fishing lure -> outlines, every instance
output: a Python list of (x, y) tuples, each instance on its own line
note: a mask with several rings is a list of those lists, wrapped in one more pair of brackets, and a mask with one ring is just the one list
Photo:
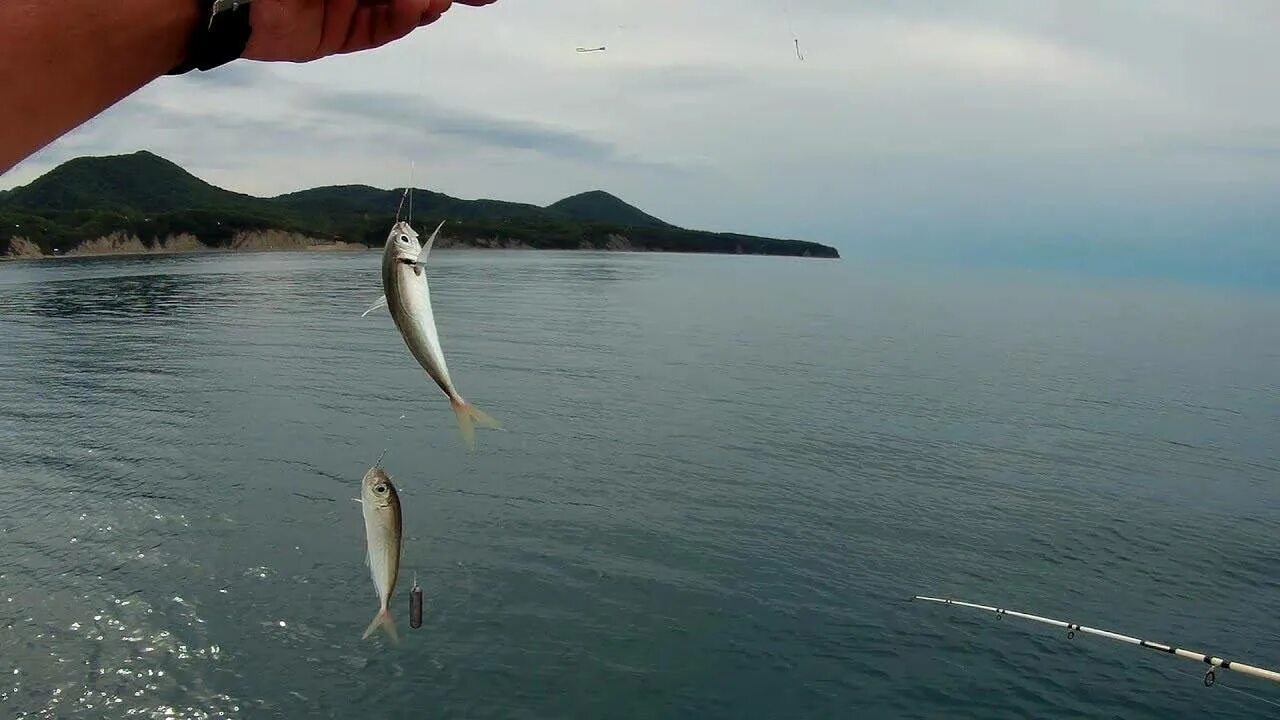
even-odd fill
[(410, 592), (410, 610), (409, 615), (411, 628), (417, 629), (421, 627), (422, 621), (423, 594), (422, 590), (418, 585), (416, 573), (415, 573), (413, 586)]

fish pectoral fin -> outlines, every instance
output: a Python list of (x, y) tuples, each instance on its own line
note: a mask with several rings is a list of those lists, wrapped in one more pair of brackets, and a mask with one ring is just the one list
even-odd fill
[(381, 295), (378, 299), (372, 306), (361, 315), (362, 318), (378, 309), (387, 305), (387, 299), (385, 295)]

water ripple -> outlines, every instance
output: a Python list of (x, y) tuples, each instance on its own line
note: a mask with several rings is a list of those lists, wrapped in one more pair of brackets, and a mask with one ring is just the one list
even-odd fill
[[(1280, 526), (1277, 299), (1189, 289), (1101, 287), (1092, 292), (994, 277), (931, 279), (838, 263), (645, 255), (439, 252), (430, 271), (442, 336), (459, 389), (509, 429), (481, 435), (477, 455), (463, 453), (446, 402), (412, 362), (386, 315), (359, 316), (378, 293), (377, 255), (262, 254), (74, 260), (0, 265), (0, 637), (0, 715), (7, 717), (596, 717), (601, 716), (986, 718), (1260, 716), (1271, 708), (1250, 695), (1200, 692), (1161, 658), (1095, 639), (1069, 641), (1051, 629), (905, 602), (916, 591), (971, 597), (1257, 661), (1280, 657), (1280, 556), (1273, 543)], [(355, 498), (361, 473), (385, 449), (405, 506), (404, 582), (416, 573), (426, 593), (426, 626), (397, 647), (358, 638), (375, 609)]]

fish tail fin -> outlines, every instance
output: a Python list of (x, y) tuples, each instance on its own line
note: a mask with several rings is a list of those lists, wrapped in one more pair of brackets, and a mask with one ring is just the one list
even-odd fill
[(375, 616), (366, 629), (361, 639), (366, 639), (380, 627), (385, 631), (394, 644), (399, 642), (393, 619), (389, 609), (384, 607)]
[(477, 425), (481, 427), (495, 429), (502, 428), (499, 422), (473, 405), (467, 402), (460, 397), (456, 396), (451, 399), (451, 405), (455, 413), (459, 429), (470, 451), (475, 451), (475, 436), (474, 429)]

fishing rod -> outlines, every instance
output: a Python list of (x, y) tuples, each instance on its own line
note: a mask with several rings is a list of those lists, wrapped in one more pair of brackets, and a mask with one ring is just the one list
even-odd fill
[(1149, 641), (1116, 633), (1040, 616), (989, 606), (949, 599), (923, 596), (915, 596), (913, 600), (966, 607), (994, 613), (1000, 616), (1007, 615), (1068, 629), (1067, 638), (1074, 639), (1076, 631), (1150, 649), (1208, 664), (1210, 668), (1205, 674), (1203, 682), (1206, 687), (1211, 687), (1218, 681), (1215, 670), (1219, 668), (1233, 671), (1274, 682), (1280, 683), (1280, 672)]

